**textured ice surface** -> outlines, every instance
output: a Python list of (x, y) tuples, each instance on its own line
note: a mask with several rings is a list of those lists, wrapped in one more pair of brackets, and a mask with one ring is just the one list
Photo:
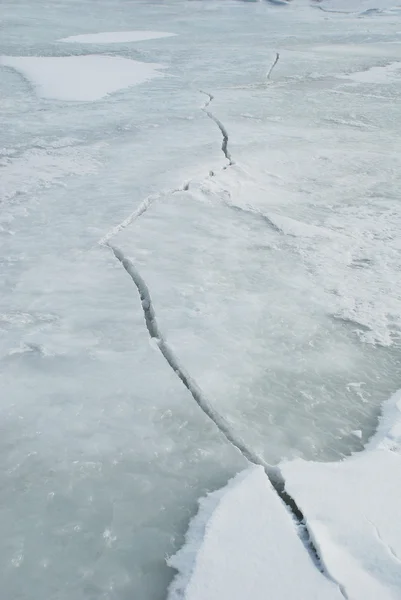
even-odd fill
[[(275, 190), (261, 171), (235, 166), (200, 183), (192, 182), (187, 190), (158, 198), (140, 218), (118, 234), (114, 241), (136, 265), (149, 287), (160, 327), (175, 353), (217, 410), (229, 420), (233, 431), (268, 461), (278, 460), (290, 447), (292, 452), (331, 458), (341, 453), (338, 441), (342, 436), (348, 445), (358, 441), (351, 431), (367, 421), (368, 397), (382, 390), (381, 378), (383, 370), (396, 380), (396, 367), (391, 354), (382, 353), (380, 370), (376, 368), (377, 350), (359, 343), (357, 319), (348, 327), (347, 317), (338, 314), (344, 301), (325, 284), (330, 281), (329, 264), (332, 270), (331, 281), (343, 278), (349, 269), (349, 246), (354, 244), (342, 232), (299, 222), (276, 213), (280, 190), (276, 190), (276, 206), (270, 214), (269, 206)], [(392, 283), (392, 303), (397, 294), (396, 279)], [(364, 293), (359, 276), (356, 293)], [(362, 298), (371, 303), (371, 295)], [(319, 379), (324, 371), (326, 381)], [(367, 314), (375, 318), (374, 310)]]
[(88, 34), (82, 34), (63, 38), (58, 41), (73, 43), (96, 44), (105, 44), (122, 43), (140, 41), (155, 39), (174, 36), (174, 33), (151, 31), (118, 31), (116, 32), (103, 32)]
[(267, 596), (280, 600), (295, 600), (301, 598), (317, 600), (342, 600), (343, 596), (336, 585), (319, 572), (298, 536), (297, 527), (286, 507), (273, 489), (262, 467), (250, 467), (230, 481), (226, 487), (211, 494), (199, 501), (199, 512), (190, 523), (185, 545), (167, 562), (179, 572), (171, 585), (168, 600), (242, 600), (247, 597), (256, 600), (264, 600)]
[(375, 84), (387, 84), (396, 83), (401, 81), (401, 62), (395, 62), (385, 66), (371, 67), (365, 71), (353, 73), (342, 77), (358, 83)]
[(342, 585), (349, 600), (394, 600), (400, 597), (401, 581), (401, 523), (400, 516), (401, 494), (400, 478), (401, 462), (400, 448), (401, 438), (401, 394), (397, 393), (383, 406), (383, 413), (378, 430), (364, 452), (355, 455), (338, 463), (317, 463), (298, 460), (281, 465), (281, 470), (286, 482), (286, 490), (293, 497), (304, 514), (308, 528), (324, 565), (331, 576)]
[(46, 98), (71, 101), (92, 101), (100, 99), (107, 95), (122, 89), (145, 82), (155, 77), (160, 77), (161, 73), (157, 70), (163, 66), (153, 63), (145, 63), (118, 57), (94, 55), (86, 55), (82, 56), (56, 57), (20, 57), (4, 56), (0, 57), (0, 64), (15, 69), (30, 81), (35, 88), (39, 96)]
[(0, 183), (0, 202), (9, 202), (17, 199), (20, 194), (32, 194), (42, 187), (49, 187), (56, 182), (60, 182), (65, 177), (69, 175), (85, 175), (98, 172), (100, 164), (96, 157), (96, 150), (100, 148), (93, 146), (89, 151), (77, 140), (67, 138), (59, 140), (55, 143), (46, 143), (38, 139), (34, 146), (27, 149), (23, 148), (15, 148), (9, 153), (6, 149), (0, 159), (1, 176)]
[(327, 10), (335, 12), (338, 11), (346, 13), (350, 13), (354, 12), (359, 13), (363, 13), (366, 11), (378, 12), (397, 7), (397, 2), (394, 0), (323, 0), (317, 4)]
[[(0, 56), (62, 61), (90, 52), (102, 58), (166, 65), (169, 75), (120, 90), (99, 102), (55, 102), (39, 97), (18, 70), (0, 65), (1, 156), (0, 277), (0, 374), (2, 386), (0, 452), (5, 474), (1, 487), (1, 579), (4, 598), (64, 600), (162, 600), (173, 571), (165, 566), (165, 555), (177, 551), (200, 496), (221, 486), (245, 464), (201, 413), (149, 338), (135, 284), (108, 250), (97, 245), (107, 235), (132, 258), (149, 285), (161, 328), (180, 359), (236, 433), (271, 463), (283, 457), (334, 458), (360, 448), (375, 428), (380, 402), (400, 386), (400, 122), (399, 84), (360, 83), (340, 78), (399, 61), (400, 24), (394, 13), (367, 16), (331, 15), (294, 1), (287, 7), (229, 1), (173, 2), (43, 1), (3, 0)], [(57, 42), (81, 32), (174, 31), (177, 36), (134, 44), (85, 46)], [(215, 95), (210, 108), (228, 132), (228, 147), (237, 164), (225, 170), (221, 130), (201, 109), (207, 99), (200, 89)], [(277, 50), (281, 55), (267, 86), (265, 78)], [(153, 199), (135, 223), (148, 198)]]

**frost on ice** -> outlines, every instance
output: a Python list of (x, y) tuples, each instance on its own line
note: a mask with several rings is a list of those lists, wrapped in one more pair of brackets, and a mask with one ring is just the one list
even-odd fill
[(289, 512), (272, 487), (262, 467), (252, 466), (232, 479), (224, 489), (215, 492), (200, 500), (198, 514), (191, 522), (184, 547), (167, 562), (179, 572), (170, 587), (168, 600), (243, 600), (248, 598), (254, 600), (265, 600), (271, 598), (286, 600), (343, 600), (343, 596), (335, 584), (318, 571), (297, 534), (297, 527)]
[(109, 94), (134, 85), (140, 84), (153, 78), (163, 76), (158, 70), (164, 67), (155, 63), (145, 63), (116, 56), (87, 55), (83, 56), (53, 57), (23, 57), (1, 56), (0, 61), (1, 65), (15, 69), (31, 82), (37, 91), (38, 95), (44, 98), (72, 101), (92, 101), (100, 99)]

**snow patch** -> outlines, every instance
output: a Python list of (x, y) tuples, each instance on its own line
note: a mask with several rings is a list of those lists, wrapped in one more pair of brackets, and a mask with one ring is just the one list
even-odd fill
[(248, 598), (255, 600), (264, 600), (268, 597), (289, 600), (303, 598), (318, 600), (344, 600), (337, 586), (316, 569), (297, 533), (296, 525), (287, 509), (273, 489), (262, 467), (252, 466), (232, 479), (225, 488), (212, 493), (199, 501), (199, 513), (191, 520), (184, 547), (168, 560), (168, 564), (179, 572), (170, 586), (168, 600), (241, 600)]
[(12, 68), (16, 70), (32, 83), (40, 97), (44, 98), (71, 101), (94, 101), (125, 88), (140, 84), (153, 78), (163, 76), (158, 70), (164, 67), (160, 64), (152, 63), (146, 63), (115, 56), (88, 55), (84, 56), (54, 57), (22, 57), (0, 56), (0, 65)]
[(175, 36), (175, 33), (152, 31), (123, 31), (119, 32), (102, 32), (90, 34), (84, 34), (63, 38), (57, 41), (71, 43), (96, 44), (106, 44), (123, 43), (141, 41)]
[(336, 77), (343, 79), (351, 80), (358, 83), (379, 84), (390, 84), (400, 80), (401, 76), (401, 62), (397, 61), (384, 66), (375, 66), (366, 70)]

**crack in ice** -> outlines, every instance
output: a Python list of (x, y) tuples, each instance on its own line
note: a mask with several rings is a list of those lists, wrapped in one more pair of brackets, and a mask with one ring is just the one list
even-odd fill
[(196, 403), (201, 409), (214, 423), (219, 430), (232, 445), (237, 448), (246, 459), (254, 464), (260, 465), (267, 469), (272, 469), (264, 460), (247, 447), (243, 441), (233, 433), (228, 423), (223, 416), (216, 411), (197, 384), (191, 377), (180, 363), (178, 359), (164, 337), (158, 325), (153, 304), (149, 290), (145, 281), (132, 261), (124, 255), (120, 249), (108, 243), (104, 244), (110, 248), (116, 258), (122, 265), (131, 278), (135, 285), (139, 294), (144, 315), (146, 325), (150, 338), (155, 341), (160, 351), (167, 362), (174, 372), (191, 394)]
[(98, 243), (101, 245), (108, 245), (109, 240), (131, 224), (145, 212), (155, 201), (171, 194), (171, 195), (182, 191), (187, 191), (189, 187), (189, 182), (185, 182), (182, 186), (163, 191), (147, 196), (132, 213), (117, 225), (110, 230), (104, 237), (100, 239)]
[[(289, 510), (298, 526), (297, 533), (301, 541), (316, 567), (326, 576), (331, 579), (323, 567), (316, 547), (310, 534), (303, 514), (295, 501), (285, 490), (285, 482), (278, 468), (268, 463), (247, 446), (242, 439), (233, 432), (228, 422), (213, 406), (206, 397), (199, 386), (182, 365), (160, 330), (156, 317), (155, 311), (148, 286), (133, 262), (118, 248), (107, 242), (103, 244), (112, 251), (115, 257), (121, 264), (136, 286), (141, 302), (146, 326), (149, 336), (156, 344), (162, 355), (172, 370), (191, 394), (197, 405), (214, 424), (227, 441), (239, 451), (245, 459), (254, 464), (262, 466), (271, 484), (278, 495)], [(347, 596), (339, 586), (341, 592), (347, 600)]]
[(387, 544), (383, 539), (377, 526), (369, 519), (365, 516), (365, 520), (370, 524), (374, 531), (377, 538), (381, 545), (383, 545), (387, 551), (398, 565), (401, 565), (401, 560), (398, 556), (397, 554), (392, 547)]
[[(348, 597), (343, 587), (328, 574), (307, 526), (306, 519), (295, 501), (285, 489), (285, 481), (279, 469), (270, 464), (248, 447), (242, 439), (233, 432), (227, 420), (213, 406), (206, 397), (199, 386), (182, 365), (160, 330), (156, 317), (155, 311), (148, 286), (132, 260), (126, 257), (122, 250), (110, 243), (111, 238), (134, 222), (138, 218), (149, 209), (154, 202), (168, 195), (188, 190), (190, 182), (186, 182), (180, 187), (150, 195), (144, 199), (138, 207), (127, 217), (111, 230), (99, 241), (100, 245), (109, 248), (131, 278), (137, 289), (140, 299), (146, 326), (150, 339), (154, 341), (165, 360), (173, 371), (190, 393), (198, 406), (213, 423), (230, 444), (237, 449), (246, 460), (253, 464), (262, 466), (273, 488), (290, 512), (297, 525), (297, 534), (315, 566), (322, 574), (335, 583), (346, 600)], [(224, 125), (208, 108), (215, 97), (211, 93), (201, 92), (209, 98), (201, 109), (218, 127), (222, 136), (222, 142), (221, 149), (228, 163), (223, 170), (235, 164), (228, 149), (229, 135)], [(231, 208), (250, 213), (268, 223), (271, 228), (277, 232), (282, 232), (269, 217), (258, 211), (243, 208), (228, 204)], [(280, 54), (276, 53), (276, 57), (267, 75), (268, 80), (279, 59)]]
[(200, 90), (201, 93), (207, 95), (208, 99), (202, 108), (202, 110), (218, 127), (221, 133), (222, 137), (222, 142), (221, 149), (224, 155), (228, 162), (227, 166), (231, 166), (235, 164), (229, 151), (228, 148), (229, 135), (224, 125), (208, 108), (214, 99), (213, 95), (207, 92)]

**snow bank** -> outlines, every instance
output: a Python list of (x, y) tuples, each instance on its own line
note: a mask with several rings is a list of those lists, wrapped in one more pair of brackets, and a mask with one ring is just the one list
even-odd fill
[(269, 598), (288, 600), (304, 598), (310, 600), (344, 600), (338, 587), (318, 571), (297, 534), (296, 526), (290, 514), (271, 486), (262, 467), (253, 466), (233, 478), (226, 487), (200, 500), (200, 508), (196, 517), (191, 521), (184, 547), (167, 562), (179, 572), (170, 587), (168, 600), (265, 600)]
[(385, 405), (378, 429), (364, 452), (353, 456), (339, 463), (317, 463), (297, 460), (281, 465), (281, 470), (286, 482), (286, 490), (295, 500), (305, 516), (308, 528), (326, 568), (330, 575), (341, 584), (350, 600), (393, 600), (400, 597), (401, 583), (401, 520), (400, 516), (401, 496), (401, 393), (397, 393)]
[(175, 36), (175, 33), (152, 31), (123, 31), (119, 32), (102, 32), (91, 34), (84, 34), (63, 38), (57, 41), (70, 43), (97, 44), (105, 44), (122, 43), (149, 40)]
[(107, 95), (130, 86), (139, 84), (162, 75), (158, 71), (163, 66), (155, 63), (145, 63), (120, 57), (95, 55), (87, 55), (85, 56), (53, 57), (22, 57), (0, 56), (0, 65), (15, 69), (30, 81), (34, 86), (39, 96), (45, 98), (72, 101), (92, 101), (100, 99)]

